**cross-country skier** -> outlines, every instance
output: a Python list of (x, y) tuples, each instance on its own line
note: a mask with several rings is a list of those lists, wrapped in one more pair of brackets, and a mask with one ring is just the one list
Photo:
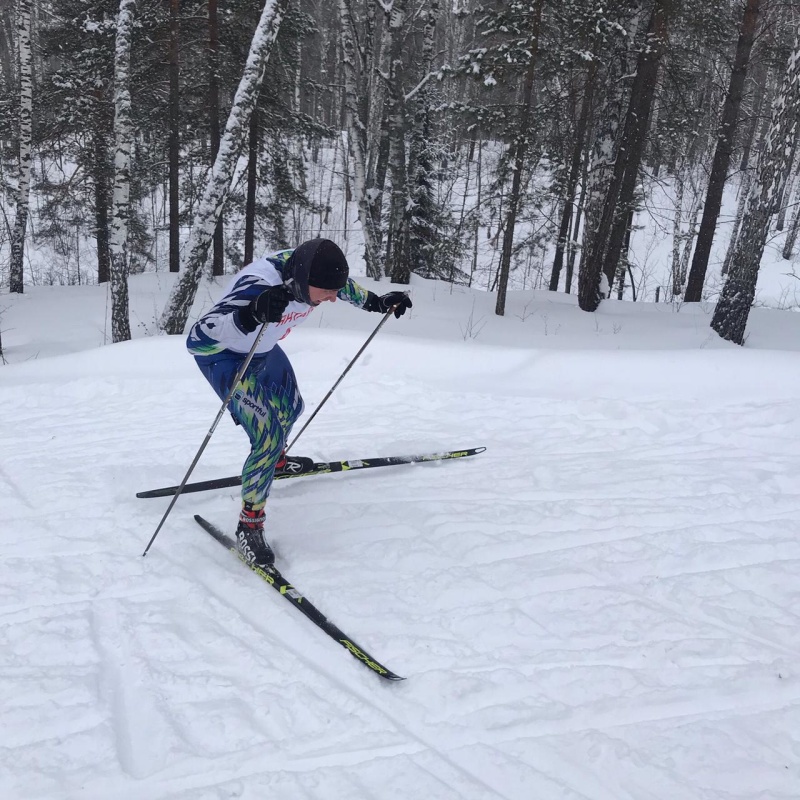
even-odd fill
[(192, 327), (186, 344), (202, 372), (220, 398), (224, 400), (231, 388), (231, 384), (254, 342), (261, 324), (267, 326), (252, 360), (228, 406), (235, 422), (245, 428), (251, 443), (251, 451), (242, 468), (242, 509), (236, 533), (238, 550), (249, 565), (265, 567), (274, 563), (274, 553), (264, 537), (265, 505), (276, 470), (300, 472), (313, 466), (311, 459), (294, 458), (283, 453), (292, 426), (304, 408), (291, 364), (278, 343), (297, 325), (303, 322), (321, 302), (341, 299), (367, 311), (386, 313), (392, 309), (398, 318), (413, 304), (405, 292), (393, 291), (380, 296), (365, 289), (349, 278), (348, 264), (340, 248), (331, 240), (319, 238), (306, 241), (293, 250), (284, 250), (262, 257), (237, 273), (221, 300)]

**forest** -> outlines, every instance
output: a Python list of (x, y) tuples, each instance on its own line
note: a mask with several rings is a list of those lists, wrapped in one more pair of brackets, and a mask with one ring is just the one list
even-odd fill
[[(776, 231), (784, 232), (783, 258), (792, 260), (798, 232), (800, 61), (797, 0), (618, 0), (493, 0), (265, 0), (3, 0), (0, 7), (0, 279), (3, 291), (23, 293), (27, 284), (109, 283), (114, 341), (128, 340), (127, 277), (146, 271), (179, 272), (159, 325), (167, 333), (182, 333), (201, 277), (233, 273), (258, 255), (322, 235), (341, 242), (356, 237), (368, 276), (407, 285), (412, 275), (485, 289), (496, 294), (495, 314), (504, 315), (507, 291), (522, 288), (574, 293), (583, 312), (594, 312), (606, 297), (649, 302), (716, 303), (711, 326), (723, 338), (742, 345), (765, 244)], [(645, 218), (671, 239), (666, 281), (654, 282), (630, 247)], [(736, 214), (725, 218), (725, 259), (713, 260), (725, 194), (735, 198)]]

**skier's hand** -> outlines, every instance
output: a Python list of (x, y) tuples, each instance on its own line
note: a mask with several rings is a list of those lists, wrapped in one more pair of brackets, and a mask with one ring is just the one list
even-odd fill
[(260, 294), (251, 304), (252, 317), (258, 322), (262, 324), (267, 323), (275, 323), (280, 322), (287, 306), (292, 297), (288, 290), (282, 285), (271, 287)]
[(239, 308), (234, 313), (239, 328), (248, 333), (252, 333), (261, 324), (280, 321), (291, 298), (290, 294), (284, 286), (278, 285), (265, 290), (247, 305)]
[(372, 302), (365, 306), (366, 310), (385, 313), (393, 309), (395, 318), (398, 318), (404, 314), (407, 309), (412, 307), (412, 301), (406, 293), (398, 291), (393, 291), (383, 295), (370, 298)]

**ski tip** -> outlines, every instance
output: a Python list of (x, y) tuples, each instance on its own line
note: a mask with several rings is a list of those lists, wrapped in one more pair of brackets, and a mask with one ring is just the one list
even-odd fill
[(143, 499), (159, 498), (172, 496), (176, 493), (174, 487), (170, 487), (170, 488), (140, 491), (135, 494), (136, 498)]

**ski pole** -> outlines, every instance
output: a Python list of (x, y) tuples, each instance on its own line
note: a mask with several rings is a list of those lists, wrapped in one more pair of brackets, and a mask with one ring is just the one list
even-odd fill
[(143, 553), (141, 557), (145, 557), (185, 486), (224, 413), (234, 393), (245, 373), (251, 361), (267, 327), (267, 322), (261, 328), (250, 350), (234, 378), (232, 385), (214, 421), (175, 494)]
[(367, 347), (397, 307), (395, 306), (388, 311), (351, 361), (347, 366), (338, 379), (294, 438), (286, 447), (286, 453), (294, 445), (332, 394)]

